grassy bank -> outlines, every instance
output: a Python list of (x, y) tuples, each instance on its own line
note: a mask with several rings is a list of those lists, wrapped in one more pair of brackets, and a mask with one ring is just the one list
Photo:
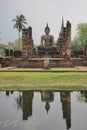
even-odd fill
[[(53, 70), (60, 71), (68, 71), (79, 70), (77, 68), (71, 67), (66, 67), (62, 68), (64, 67), (61, 67), (57, 68), (50, 68), (50, 70), (51, 70), (55, 71)], [(33, 70), (42, 70), (42, 68), (13, 68), (10, 70), (19, 71), (25, 71), (28, 70), (26, 71)]]
[(0, 90), (87, 90), (87, 72), (83, 73), (84, 72), (76, 72), (60, 73), (62, 72), (58, 73), (47, 73), (41, 72), (43, 73), (36, 72), (38, 73), (19, 72), (21, 73), (17, 72), (0, 72)]

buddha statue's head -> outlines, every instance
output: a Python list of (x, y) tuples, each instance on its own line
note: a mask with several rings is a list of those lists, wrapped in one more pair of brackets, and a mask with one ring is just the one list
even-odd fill
[(49, 35), (50, 29), (48, 26), (48, 22), (47, 24), (44, 31), (45, 31), (46, 35)]

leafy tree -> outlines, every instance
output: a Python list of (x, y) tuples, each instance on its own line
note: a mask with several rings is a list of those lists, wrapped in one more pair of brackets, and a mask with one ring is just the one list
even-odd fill
[(38, 52), (38, 47), (39, 46), (35, 45), (34, 44), (35, 52)]
[(72, 46), (75, 51), (85, 50), (84, 49), (85, 44), (87, 44), (87, 23), (81, 23), (77, 25), (77, 29), (75, 30), (77, 30), (77, 34), (73, 40), (72, 42)]
[[(19, 39), (18, 39), (13, 42), (8, 42), (7, 44), (7, 48), (6, 46), (7, 49), (15, 51), (15, 50), (18, 51), (22, 51), (22, 38), (21, 38)], [(19, 41), (20, 41), (20, 42), (19, 43)]]
[[(14, 50), (18, 51), (22, 51), (22, 38), (19, 39), (21, 40), (17, 39), (14, 43)], [(19, 43), (19, 41), (20, 41), (20, 42)]]
[(6, 49), (7, 45), (3, 44), (0, 43), (0, 57), (4, 57), (5, 56), (5, 52), (4, 54), (5, 51), (5, 47)]
[(7, 47), (7, 49), (12, 50), (14, 50), (14, 43), (12, 42), (8, 42)]
[(18, 30), (19, 36), (19, 40), (20, 38), (20, 33), (22, 30), (22, 28), (25, 28), (25, 24), (27, 24), (26, 20), (24, 15), (20, 14), (22, 15), (17, 15), (15, 19), (11, 20), (16, 23), (14, 24), (13, 28), (16, 28)]
[(0, 57), (4, 57), (5, 55), (5, 49), (16, 51), (22, 51), (22, 38), (19, 39), (21, 40), (18, 39), (13, 42), (9, 42), (6, 44), (1, 44), (0, 42)]

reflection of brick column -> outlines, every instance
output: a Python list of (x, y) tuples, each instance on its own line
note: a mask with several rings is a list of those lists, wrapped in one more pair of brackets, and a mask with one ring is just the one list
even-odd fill
[(32, 108), (33, 96), (34, 96), (33, 91), (23, 91), (23, 120), (28, 120), (28, 117), (32, 116)]
[(67, 129), (70, 129), (71, 127), (71, 99), (70, 92), (61, 92), (60, 95), (61, 102), (62, 104), (63, 118), (64, 119), (66, 120), (66, 125)]
[(24, 29), (22, 31), (22, 54), (23, 58), (29, 58), (33, 57), (34, 51), (34, 49), (32, 37), (32, 27), (28, 27), (30, 28)]

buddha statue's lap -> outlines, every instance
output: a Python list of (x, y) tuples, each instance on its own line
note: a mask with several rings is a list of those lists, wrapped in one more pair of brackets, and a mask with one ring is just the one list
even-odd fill
[(41, 45), (44, 47), (49, 47), (50, 45), (50, 47), (54, 44), (54, 40), (53, 36), (49, 35), (43, 35), (41, 38)]

